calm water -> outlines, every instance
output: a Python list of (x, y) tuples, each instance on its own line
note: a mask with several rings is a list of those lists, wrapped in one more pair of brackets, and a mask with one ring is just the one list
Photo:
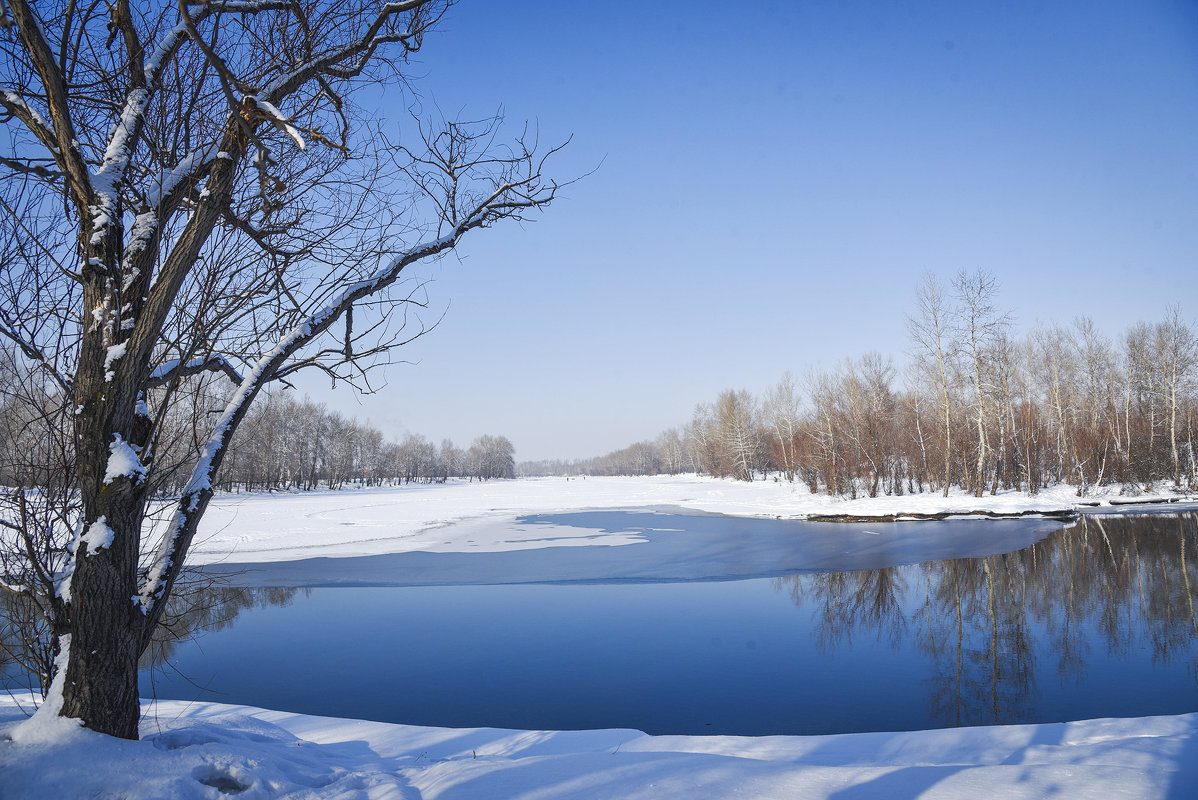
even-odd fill
[[(226, 627), (174, 647), (165, 665), (143, 672), (143, 695), (251, 704), (300, 712), (432, 725), (562, 729), (629, 727), (652, 733), (802, 734), (886, 730), (1180, 713), (1198, 710), (1198, 572), (1192, 562), (1198, 549), (1198, 515), (1092, 516), (1058, 533), (1034, 522), (992, 522), (976, 556), (922, 561), (905, 546), (889, 559), (911, 563), (880, 566), (865, 534), (867, 569), (799, 572), (779, 577), (720, 580), (630, 578), (610, 584), (583, 577), (564, 584), (385, 586), (226, 590)], [(623, 559), (643, 545), (612, 548), (556, 548), (575, 560), (594, 550), (618, 550)], [(694, 520), (676, 517), (669, 531), (682, 538)], [(702, 536), (714, 540), (720, 518), (705, 518)], [(1013, 553), (992, 553), (995, 541), (1018, 542)], [(933, 524), (939, 538), (959, 522)], [(846, 545), (839, 561), (852, 560), (854, 548)]]

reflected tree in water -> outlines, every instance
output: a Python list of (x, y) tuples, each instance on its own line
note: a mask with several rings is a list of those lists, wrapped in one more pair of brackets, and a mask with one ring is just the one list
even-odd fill
[(930, 660), (927, 680), (929, 715), (936, 720), (955, 725), (994, 724), (1010, 721), (1026, 704), (1034, 686), (1034, 649), (1027, 618), (1024, 575), (1010, 555), (975, 559), (959, 559), (921, 565), (925, 588), (925, 599), (917, 614), (916, 645)]
[(1038, 655), (1053, 654), (1044, 666), (1055, 671), (1062, 684), (1081, 680), (1095, 648), (1113, 657), (1130, 657), (1137, 648), (1149, 649), (1154, 663), (1169, 663), (1183, 657), (1198, 684), (1198, 617), (1195, 600), (1198, 578), (1192, 555), (1198, 547), (1198, 513), (1081, 517), (1074, 526), (1016, 553), (873, 570), (797, 575), (776, 580), (798, 605), (809, 605), (814, 620), (813, 643), (823, 653), (851, 646), (855, 636), (870, 636), (897, 649), (905, 636), (914, 635), (914, 645), (927, 659), (927, 701), (930, 718), (948, 725), (997, 724), (1028, 720), (1037, 696)]
[[(208, 576), (193, 578), (178, 589), (168, 605), (160, 625), (140, 661), (142, 669), (165, 666), (179, 645), (205, 633), (226, 629), (233, 624), (243, 610), (290, 604), (299, 590), (292, 588), (246, 588), (225, 586)], [(43, 617), (25, 597), (0, 592), (0, 673), (8, 687), (19, 684), (33, 692), (44, 694), (48, 684), (53, 655), (48, 627)]]
[(851, 644), (855, 632), (872, 635), (879, 641), (885, 641), (896, 648), (901, 641), (908, 622), (900, 600), (908, 587), (898, 567), (882, 569), (797, 575), (777, 579), (779, 588), (787, 591), (798, 606), (808, 597), (817, 607), (816, 643), (822, 652), (829, 652), (842, 643)]
[(249, 609), (289, 605), (300, 590), (306, 596), (311, 590), (278, 587), (260, 588), (245, 588), (201, 584), (188, 591), (184, 591), (177, 604), (168, 606), (163, 625), (156, 632), (140, 663), (143, 668), (164, 664), (172, 657), (178, 645), (191, 640), (204, 633), (219, 631), (231, 627), (241, 612)]

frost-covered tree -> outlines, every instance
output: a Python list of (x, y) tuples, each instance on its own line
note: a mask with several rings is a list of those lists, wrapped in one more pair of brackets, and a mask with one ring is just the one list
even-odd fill
[[(58, 668), (49, 706), (97, 731), (135, 739), (139, 712), (137, 664), (170, 599), (233, 434), (262, 390), (309, 367), (369, 388), (368, 370), (414, 334), (403, 325), (423, 296), (404, 280), (406, 267), (452, 251), (469, 231), (533, 212), (553, 200), (557, 186), (541, 173), (547, 151), (526, 135), (503, 145), (498, 120), (464, 123), (415, 118), (391, 136), (355, 102), (356, 90), (381, 87), (401, 97), (407, 62), (449, 0), (234, 0), (80, 3), (69, 0), (0, 1), (0, 104), (6, 136), (0, 144), (0, 331), (71, 420), (74, 515), (47, 516), (38, 507), (25, 509), (54, 523), (40, 533), (9, 518), (4, 541), (21, 544), (43, 534), (28, 569), (3, 575), (7, 590), (38, 601), (56, 634)], [(188, 386), (205, 379), (227, 381), (189, 463), (178, 498), (156, 526), (149, 515), (164, 425)]]
[(515, 473), (514, 446), (506, 437), (487, 434), (476, 438), (471, 444), (466, 454), (467, 470), (471, 476), (484, 480), (496, 478), (513, 478)]
[(764, 448), (757, 417), (759, 413), (757, 401), (745, 390), (736, 391), (726, 390), (719, 395), (715, 405), (715, 416), (717, 427), (717, 438), (720, 448), (720, 461), (727, 473), (740, 480), (751, 482), (755, 472), (761, 465)]

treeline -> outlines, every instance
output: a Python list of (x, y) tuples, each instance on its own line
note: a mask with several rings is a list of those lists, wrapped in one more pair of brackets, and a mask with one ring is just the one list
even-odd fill
[[(279, 393), (260, 400), (240, 428), (217, 475), (216, 487), (226, 490), (277, 490), (444, 481), (450, 478), (487, 480), (515, 476), (515, 448), (505, 436), (481, 435), (463, 450), (447, 438), (437, 446), (419, 434), (408, 434), (398, 441), (388, 439), (377, 428), (306, 399)], [(21, 372), (11, 355), (0, 351), (0, 486), (36, 487), (71, 494), (74, 478), (70, 410), (59, 395), (35, 383), (36, 374)], [(223, 405), (224, 387), (216, 380), (191, 390), (191, 400), (175, 404), (154, 445), (153, 456), (159, 466), (151, 495), (170, 495), (180, 490), (201, 443), (202, 427), (197, 423), (211, 408)]]
[(649, 475), (694, 472), (749, 481), (773, 473), (817, 491), (851, 496), (942, 491), (956, 485), (978, 495), (1008, 488), (1034, 493), (1050, 485), (1069, 482), (1083, 491), (1097, 484), (1198, 489), (1194, 433), (1198, 403), (1198, 336), (1176, 307), (1158, 322), (1137, 324), (1112, 341), (1100, 333), (1092, 321), (1083, 317), (1070, 326), (1041, 327), (1020, 340), (1012, 337), (1010, 315), (996, 308), (997, 285), (992, 275), (960, 273), (947, 288), (930, 275), (916, 289), (916, 308), (909, 318), (910, 361), (900, 373), (890, 357), (871, 352), (829, 371), (812, 371), (800, 382), (788, 374), (762, 397), (731, 389), (697, 408), (689, 423), (604, 456), (575, 462), (538, 462), (519, 465), (521, 474)]
[(408, 434), (398, 441), (388, 440), (378, 429), (304, 398), (300, 401), (289, 395), (275, 395), (258, 405), (243, 424), (218, 474), (218, 486), (227, 490), (313, 489), (322, 485), (335, 489), (351, 484), (366, 486), (418, 482), (443, 482), (451, 477), (482, 480), (513, 477), (515, 469), (514, 446), (505, 436), (480, 435), (464, 450), (445, 438), (437, 446), (420, 434)]

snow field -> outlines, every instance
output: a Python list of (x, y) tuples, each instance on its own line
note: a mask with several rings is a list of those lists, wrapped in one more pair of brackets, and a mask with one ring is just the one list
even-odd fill
[[(563, 732), (428, 728), (307, 716), (240, 706), (162, 701), (146, 708), (140, 743), (115, 740), (78, 728), (45, 730), (31, 741), (0, 742), (0, 796), (8, 800), (90, 797), (142, 800), (215, 798), (361, 800), (473, 800), (577, 798), (848, 798), (974, 800), (980, 797), (1027, 798), (1178, 798), (1198, 796), (1198, 714), (1053, 724), (808, 737), (648, 736), (629, 729)], [(0, 697), (0, 736), (15, 732), (11, 721), (22, 716), (12, 699)]]

